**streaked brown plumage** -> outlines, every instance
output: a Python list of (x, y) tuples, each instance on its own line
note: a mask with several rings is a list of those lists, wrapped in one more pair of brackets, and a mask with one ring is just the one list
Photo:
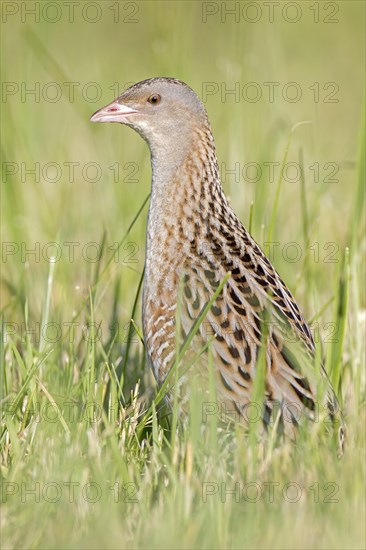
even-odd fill
[[(175, 332), (179, 287), (183, 280), (181, 312), (182, 339), (188, 334), (195, 320), (227, 273), (231, 275), (203, 322), (185, 359), (199, 351), (210, 336), (216, 335), (211, 344), (214, 362), (218, 400), (244, 417), (245, 406), (250, 403), (253, 381), (256, 375), (258, 355), (265, 323), (266, 329), (265, 352), (265, 403), (262, 415), (264, 422), (268, 422), (275, 403), (287, 409), (290, 428), (297, 423), (298, 412), (313, 419), (318, 393), (317, 377), (304, 363), (313, 363), (315, 347), (311, 333), (292, 295), (265, 255), (238, 219), (228, 203), (221, 186), (214, 142), (206, 111), (195, 93), (183, 82), (168, 78), (153, 78), (132, 86), (113, 102), (95, 113), (90, 120), (98, 122), (121, 122), (134, 128), (149, 144), (152, 164), (152, 189), (147, 231), (147, 241), (143, 303), (143, 326), (146, 348), (157, 382), (161, 384), (174, 363), (176, 352), (176, 336)], [(207, 386), (207, 355), (202, 355), (191, 370), (201, 376), (203, 387)], [(290, 332), (301, 345), (304, 361), (292, 352), (285, 333), (289, 327)], [(337, 404), (330, 384), (326, 381), (326, 392), (332, 415)]]

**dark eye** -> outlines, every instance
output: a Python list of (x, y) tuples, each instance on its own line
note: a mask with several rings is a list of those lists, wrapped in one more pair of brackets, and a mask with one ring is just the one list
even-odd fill
[(156, 104), (158, 104), (161, 100), (161, 96), (157, 94), (153, 94), (148, 98), (148, 102), (155, 105)]

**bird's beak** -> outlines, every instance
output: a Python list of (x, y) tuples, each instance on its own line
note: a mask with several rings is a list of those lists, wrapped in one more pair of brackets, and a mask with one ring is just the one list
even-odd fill
[(113, 102), (95, 112), (90, 119), (91, 122), (114, 122), (125, 123), (129, 115), (139, 112), (123, 104), (118, 103), (117, 101), (113, 101)]

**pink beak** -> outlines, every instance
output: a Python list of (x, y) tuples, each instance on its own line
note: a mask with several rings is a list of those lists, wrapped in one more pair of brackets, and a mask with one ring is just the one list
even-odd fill
[(124, 123), (129, 115), (139, 112), (130, 108), (125, 105), (121, 104), (114, 100), (113, 102), (95, 112), (90, 119), (91, 122), (115, 122)]

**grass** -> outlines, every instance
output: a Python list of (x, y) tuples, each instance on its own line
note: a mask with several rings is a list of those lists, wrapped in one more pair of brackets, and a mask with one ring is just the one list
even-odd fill
[[(360, 128), (364, 87), (358, 76), (364, 60), (363, 4), (356, 2), (337, 2), (339, 23), (325, 24), (326, 4), (319, 3), (320, 23), (314, 23), (307, 3), (302, 3), (303, 17), (294, 25), (278, 17), (272, 25), (264, 17), (254, 24), (214, 15), (203, 24), (201, 3), (138, 2), (137, 23), (113, 23), (109, 2), (103, 2), (101, 20), (91, 25), (77, 11), (72, 25), (64, 17), (56, 24), (15, 16), (2, 25), (2, 74), (5, 84), (19, 89), (3, 101), (1, 212), (2, 216), (1, 316), (2, 326), (1, 379), (1, 548), (364, 548), (365, 399), (364, 128)], [(115, 125), (89, 125), (89, 115), (112, 98), (115, 81), (119, 86), (154, 75), (173, 75), (186, 81), (203, 97), (209, 83), (217, 84), (205, 103), (213, 126), (224, 186), (237, 212), (295, 294), (311, 326), (347, 418), (348, 435), (345, 455), (338, 459), (335, 441), (315, 426), (315, 430), (300, 430), (296, 444), (276, 445), (273, 438), (261, 439), (254, 424), (246, 435), (239, 427), (224, 428), (193, 386), (188, 425), (181, 427), (175, 410), (157, 415), (162, 400), (146, 362), (141, 333), (140, 309), (150, 168), (146, 145), (128, 129)], [(264, 96), (256, 103), (224, 94), (237, 83), (257, 82)], [(299, 102), (284, 101), (282, 91), (287, 82), (297, 82), (303, 92)], [(45, 101), (48, 82), (57, 82), (63, 92), (59, 101)], [(88, 83), (97, 82), (103, 94), (97, 101), (88, 101)], [(280, 82), (273, 102), (266, 99), (264, 82)], [(329, 81), (338, 85), (337, 103), (326, 102)], [(22, 96), (22, 86), (38, 88), (41, 96)], [(80, 82), (71, 101), (64, 82)], [(293, 170), (302, 165), (301, 177), (291, 182)], [(131, 9), (120, 3), (121, 15), (126, 17)], [(215, 403), (214, 385), (209, 388)], [(257, 179), (251, 171), (261, 169)]]

